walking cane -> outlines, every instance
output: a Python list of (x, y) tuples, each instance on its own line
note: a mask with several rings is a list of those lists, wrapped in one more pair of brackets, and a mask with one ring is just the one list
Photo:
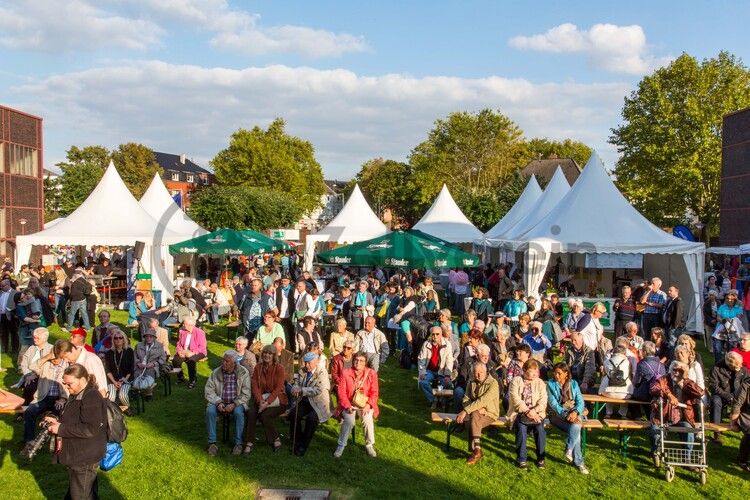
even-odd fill
[[(300, 400), (300, 396), (295, 396), (294, 421), (293, 437), (291, 453), (294, 454), (296, 447), (296, 435), (298, 419), (299, 418), (298, 411), (299, 404)], [(294, 377), (295, 386), (297, 386), (299, 378), (298, 374), (295, 374)]]

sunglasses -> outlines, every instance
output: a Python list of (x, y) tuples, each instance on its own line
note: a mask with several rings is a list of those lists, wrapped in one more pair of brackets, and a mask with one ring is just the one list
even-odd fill
[(124, 337), (113, 337), (114, 340), (124, 340)]

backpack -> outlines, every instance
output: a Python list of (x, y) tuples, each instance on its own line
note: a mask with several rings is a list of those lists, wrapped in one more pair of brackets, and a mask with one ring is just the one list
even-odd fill
[(401, 352), (399, 360), (399, 366), (403, 369), (410, 369), (412, 364), (411, 356), (407, 349), (403, 349)]
[(126, 440), (128, 433), (127, 425), (124, 414), (116, 403), (108, 399), (104, 399), (104, 403), (107, 421), (107, 442), (120, 443)]
[(627, 385), (627, 382), (623, 371), (620, 367), (624, 361), (628, 363), (630, 362), (626, 359), (622, 361), (612, 369), (608, 375), (608, 386), (615, 387), (623, 387)]

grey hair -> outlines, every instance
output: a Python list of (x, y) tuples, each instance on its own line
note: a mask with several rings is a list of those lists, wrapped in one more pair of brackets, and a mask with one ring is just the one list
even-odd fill
[(444, 308), (446, 309), (442, 309), (438, 312), (443, 315), (449, 318), (453, 317), (452, 316), (452, 312), (449, 310), (451, 309)]
[(246, 346), (248, 345), (249, 341), (247, 337), (243, 335), (239, 336), (238, 336), (235, 341), (237, 342), (238, 341)]
[(472, 366), (472, 370), (477, 370), (475, 369), (480, 368), (483, 369), (486, 373), (487, 369), (487, 368), (486, 364), (480, 361), (475, 361)]
[(618, 337), (615, 342), (615, 346), (618, 347), (623, 347), (626, 351), (629, 345), (630, 345), (628, 340), (624, 337)]
[(183, 324), (190, 324), (194, 326), (196, 325), (196, 320), (192, 316), (188, 316), (183, 319)]
[(626, 331), (630, 330), (633, 327), (635, 327), (637, 331), (638, 326), (637, 323), (633, 322), (634, 321), (630, 321), (626, 323), (625, 328)]
[(222, 357), (225, 358), (230, 358), (234, 360), (236, 360), (237, 356), (237, 353), (233, 350), (228, 350), (224, 352)]
[(485, 354), (489, 355), (490, 353), (490, 348), (488, 345), (484, 344), (480, 344), (480, 345), (476, 347), (477, 354)]
[(46, 328), (42, 327), (38, 327), (33, 331), (32, 335), (36, 335), (46, 341), (49, 337), (49, 330)]
[(612, 351), (613, 355), (616, 354), (625, 355), (628, 348), (622, 345), (618, 342), (618, 344), (614, 347)]
[(641, 352), (642, 352), (644, 357), (653, 356), (656, 354), (656, 347), (654, 343), (650, 341), (646, 341), (642, 344), (641, 348)]

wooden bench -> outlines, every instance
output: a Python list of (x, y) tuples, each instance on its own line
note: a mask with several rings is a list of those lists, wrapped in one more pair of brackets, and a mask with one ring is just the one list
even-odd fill
[(705, 430), (707, 431), (720, 433), (727, 432), (738, 432), (730, 427), (730, 424), (726, 423), (722, 423), (714, 424), (716, 423), (705, 422)]
[[(450, 442), (451, 436), (455, 431), (459, 425), (455, 421), (457, 414), (453, 413), (449, 413), (431, 412), (431, 419), (433, 423), (441, 423), (446, 425), (446, 446), (445, 444), (446, 454), (450, 449)], [(508, 421), (507, 417), (499, 417), (496, 421), (490, 424), (490, 427), (504, 428), (508, 426)]]
[(634, 420), (605, 419), (604, 423), (607, 427), (618, 431), (619, 437), (619, 451), (623, 457), (628, 457), (628, 446), (632, 431), (645, 430), (649, 429), (651, 425), (650, 421)]
[(227, 336), (227, 340), (234, 341), (237, 337), (237, 332), (239, 328), (240, 324), (240, 320), (234, 320), (226, 325)]

